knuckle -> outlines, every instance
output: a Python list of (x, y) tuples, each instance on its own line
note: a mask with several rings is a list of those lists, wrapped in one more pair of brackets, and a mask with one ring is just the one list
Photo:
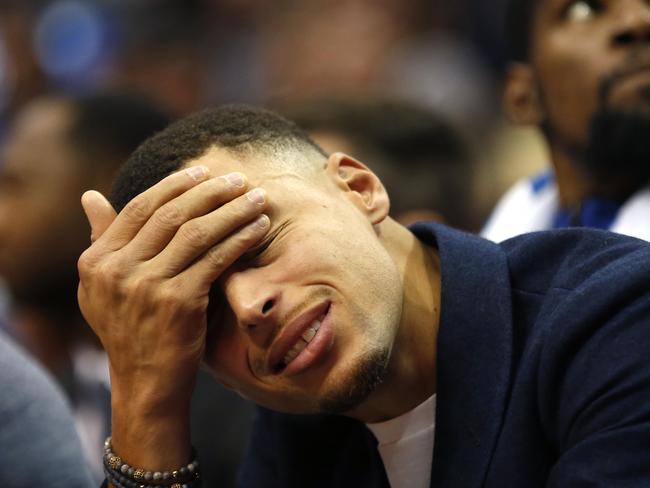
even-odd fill
[(169, 285), (165, 286), (159, 286), (156, 291), (156, 302), (162, 306), (167, 308), (171, 307), (173, 308), (177, 308), (183, 305), (184, 301), (181, 297), (181, 295), (176, 287)]
[(93, 249), (89, 248), (84, 251), (80, 256), (77, 262), (78, 271), (81, 278), (87, 277), (92, 271), (96, 266), (98, 261), (97, 256)]
[(171, 316), (171, 315), (189, 317), (201, 312), (202, 310), (198, 302), (194, 299), (195, 291), (193, 286), (183, 286), (172, 279), (156, 288), (155, 299), (156, 307), (165, 311), (166, 315)]
[(180, 237), (184, 240), (192, 244), (201, 245), (207, 242), (208, 238), (208, 233), (204, 227), (195, 223), (188, 223), (190, 222), (184, 224), (180, 227), (178, 232)]
[(105, 283), (110, 285), (122, 282), (125, 278), (125, 267), (114, 259), (106, 259), (96, 267), (96, 275)]
[(154, 215), (155, 217), (156, 224), (166, 228), (173, 228), (179, 226), (182, 222), (184, 218), (183, 213), (177, 204), (169, 202), (157, 210)]
[(151, 296), (157, 291), (153, 280), (146, 276), (139, 275), (137, 276), (132, 276), (127, 279), (116, 281), (116, 290), (118, 295), (124, 297), (128, 297), (131, 301), (143, 304), (148, 303)]
[(213, 268), (224, 269), (228, 267), (231, 261), (226, 253), (221, 246), (210, 248), (205, 254), (205, 258)]
[(127, 203), (122, 212), (127, 216), (132, 219), (137, 220), (142, 220), (148, 217), (150, 203), (148, 197), (142, 194), (137, 196)]

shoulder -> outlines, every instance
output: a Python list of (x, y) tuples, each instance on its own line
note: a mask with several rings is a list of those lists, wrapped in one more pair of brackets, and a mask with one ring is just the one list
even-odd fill
[(0, 332), (0, 409), (3, 421), (0, 425), (0, 447), (3, 453), (0, 463), (0, 484), (7, 486), (86, 487), (92, 485), (87, 472), (80, 444), (69, 407), (61, 392), (48, 375), (43, 371), (22, 351)]
[(605, 231), (593, 229), (566, 229), (561, 230), (532, 233), (507, 240), (500, 245), (507, 257), (513, 288), (528, 287), (530, 291), (544, 292), (548, 288), (559, 287), (572, 290), (587, 286), (602, 287), (599, 293), (612, 294), (618, 291), (611, 286), (605, 286), (604, 280), (619, 280), (621, 285), (632, 285), (637, 282), (648, 282), (650, 267), (650, 244), (637, 239)]
[(646, 421), (650, 416), (650, 309), (650, 244), (637, 239), (598, 230), (565, 230), (523, 236), (502, 244), (509, 258), (514, 294), (531, 294), (538, 303), (537, 311), (526, 326), (527, 338), (521, 352), (521, 367), (534, 366), (534, 380), (540, 416), (551, 441), (561, 453), (583, 442), (591, 441), (606, 431), (614, 432), (620, 427), (628, 430), (620, 433), (621, 439), (639, 440), (650, 436)]
[[(520, 439), (510, 426), (526, 424), (528, 432), (521, 442), (547, 455), (551, 466), (548, 486), (575, 486), (589, 479), (598, 485), (605, 480), (619, 479), (622, 486), (649, 486), (650, 466), (647, 462), (647, 443), (650, 438), (650, 268), (650, 245), (640, 240), (602, 231), (569, 229), (526, 235), (504, 242), (501, 246), (507, 257), (513, 294), (513, 368), (516, 372), (513, 376), (505, 439)], [(535, 443), (531, 439), (538, 428), (540, 432)]]

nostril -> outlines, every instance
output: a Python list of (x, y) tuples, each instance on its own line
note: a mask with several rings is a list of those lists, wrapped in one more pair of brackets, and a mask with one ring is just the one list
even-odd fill
[(254, 324), (247, 324), (247, 326), (246, 327), (248, 332), (251, 333), (255, 331), (256, 327), (256, 325)]
[(274, 305), (274, 301), (273, 300), (269, 300), (265, 302), (262, 309), (262, 313), (265, 314), (272, 309)]

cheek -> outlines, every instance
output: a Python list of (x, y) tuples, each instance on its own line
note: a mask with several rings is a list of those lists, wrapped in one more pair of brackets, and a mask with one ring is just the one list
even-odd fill
[(546, 36), (535, 51), (533, 61), (538, 78), (541, 98), (548, 121), (553, 128), (575, 142), (582, 141), (585, 137), (592, 114), (597, 109), (599, 84), (608, 70), (608, 50), (597, 41), (603, 36), (588, 35), (584, 33), (557, 31)]

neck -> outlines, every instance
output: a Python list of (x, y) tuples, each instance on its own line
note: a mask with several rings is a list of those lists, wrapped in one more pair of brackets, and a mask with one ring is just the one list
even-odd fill
[(587, 197), (593, 193), (594, 189), (594, 185), (590, 178), (580, 168), (568, 151), (557, 144), (551, 144), (550, 152), (555, 172), (558, 189), (560, 206), (569, 208), (578, 206)]
[(436, 389), (436, 348), (440, 311), (440, 266), (437, 251), (423, 244), (407, 229), (388, 218), (382, 225), (382, 237), (402, 276), (403, 288), (403, 305), (401, 319), (397, 330), (385, 379), (375, 392), (358, 408), (350, 415), (366, 422), (376, 422), (391, 419), (411, 410), (435, 393)]
[(622, 202), (628, 198), (637, 190), (644, 185), (644, 181), (631, 181), (626, 173), (618, 174), (614, 173), (605, 177), (595, 178), (582, 168), (580, 162), (581, 156), (578, 151), (568, 149), (559, 144), (551, 144), (550, 152), (556, 176), (558, 188), (560, 206), (567, 208), (576, 208), (588, 197), (600, 197)]

